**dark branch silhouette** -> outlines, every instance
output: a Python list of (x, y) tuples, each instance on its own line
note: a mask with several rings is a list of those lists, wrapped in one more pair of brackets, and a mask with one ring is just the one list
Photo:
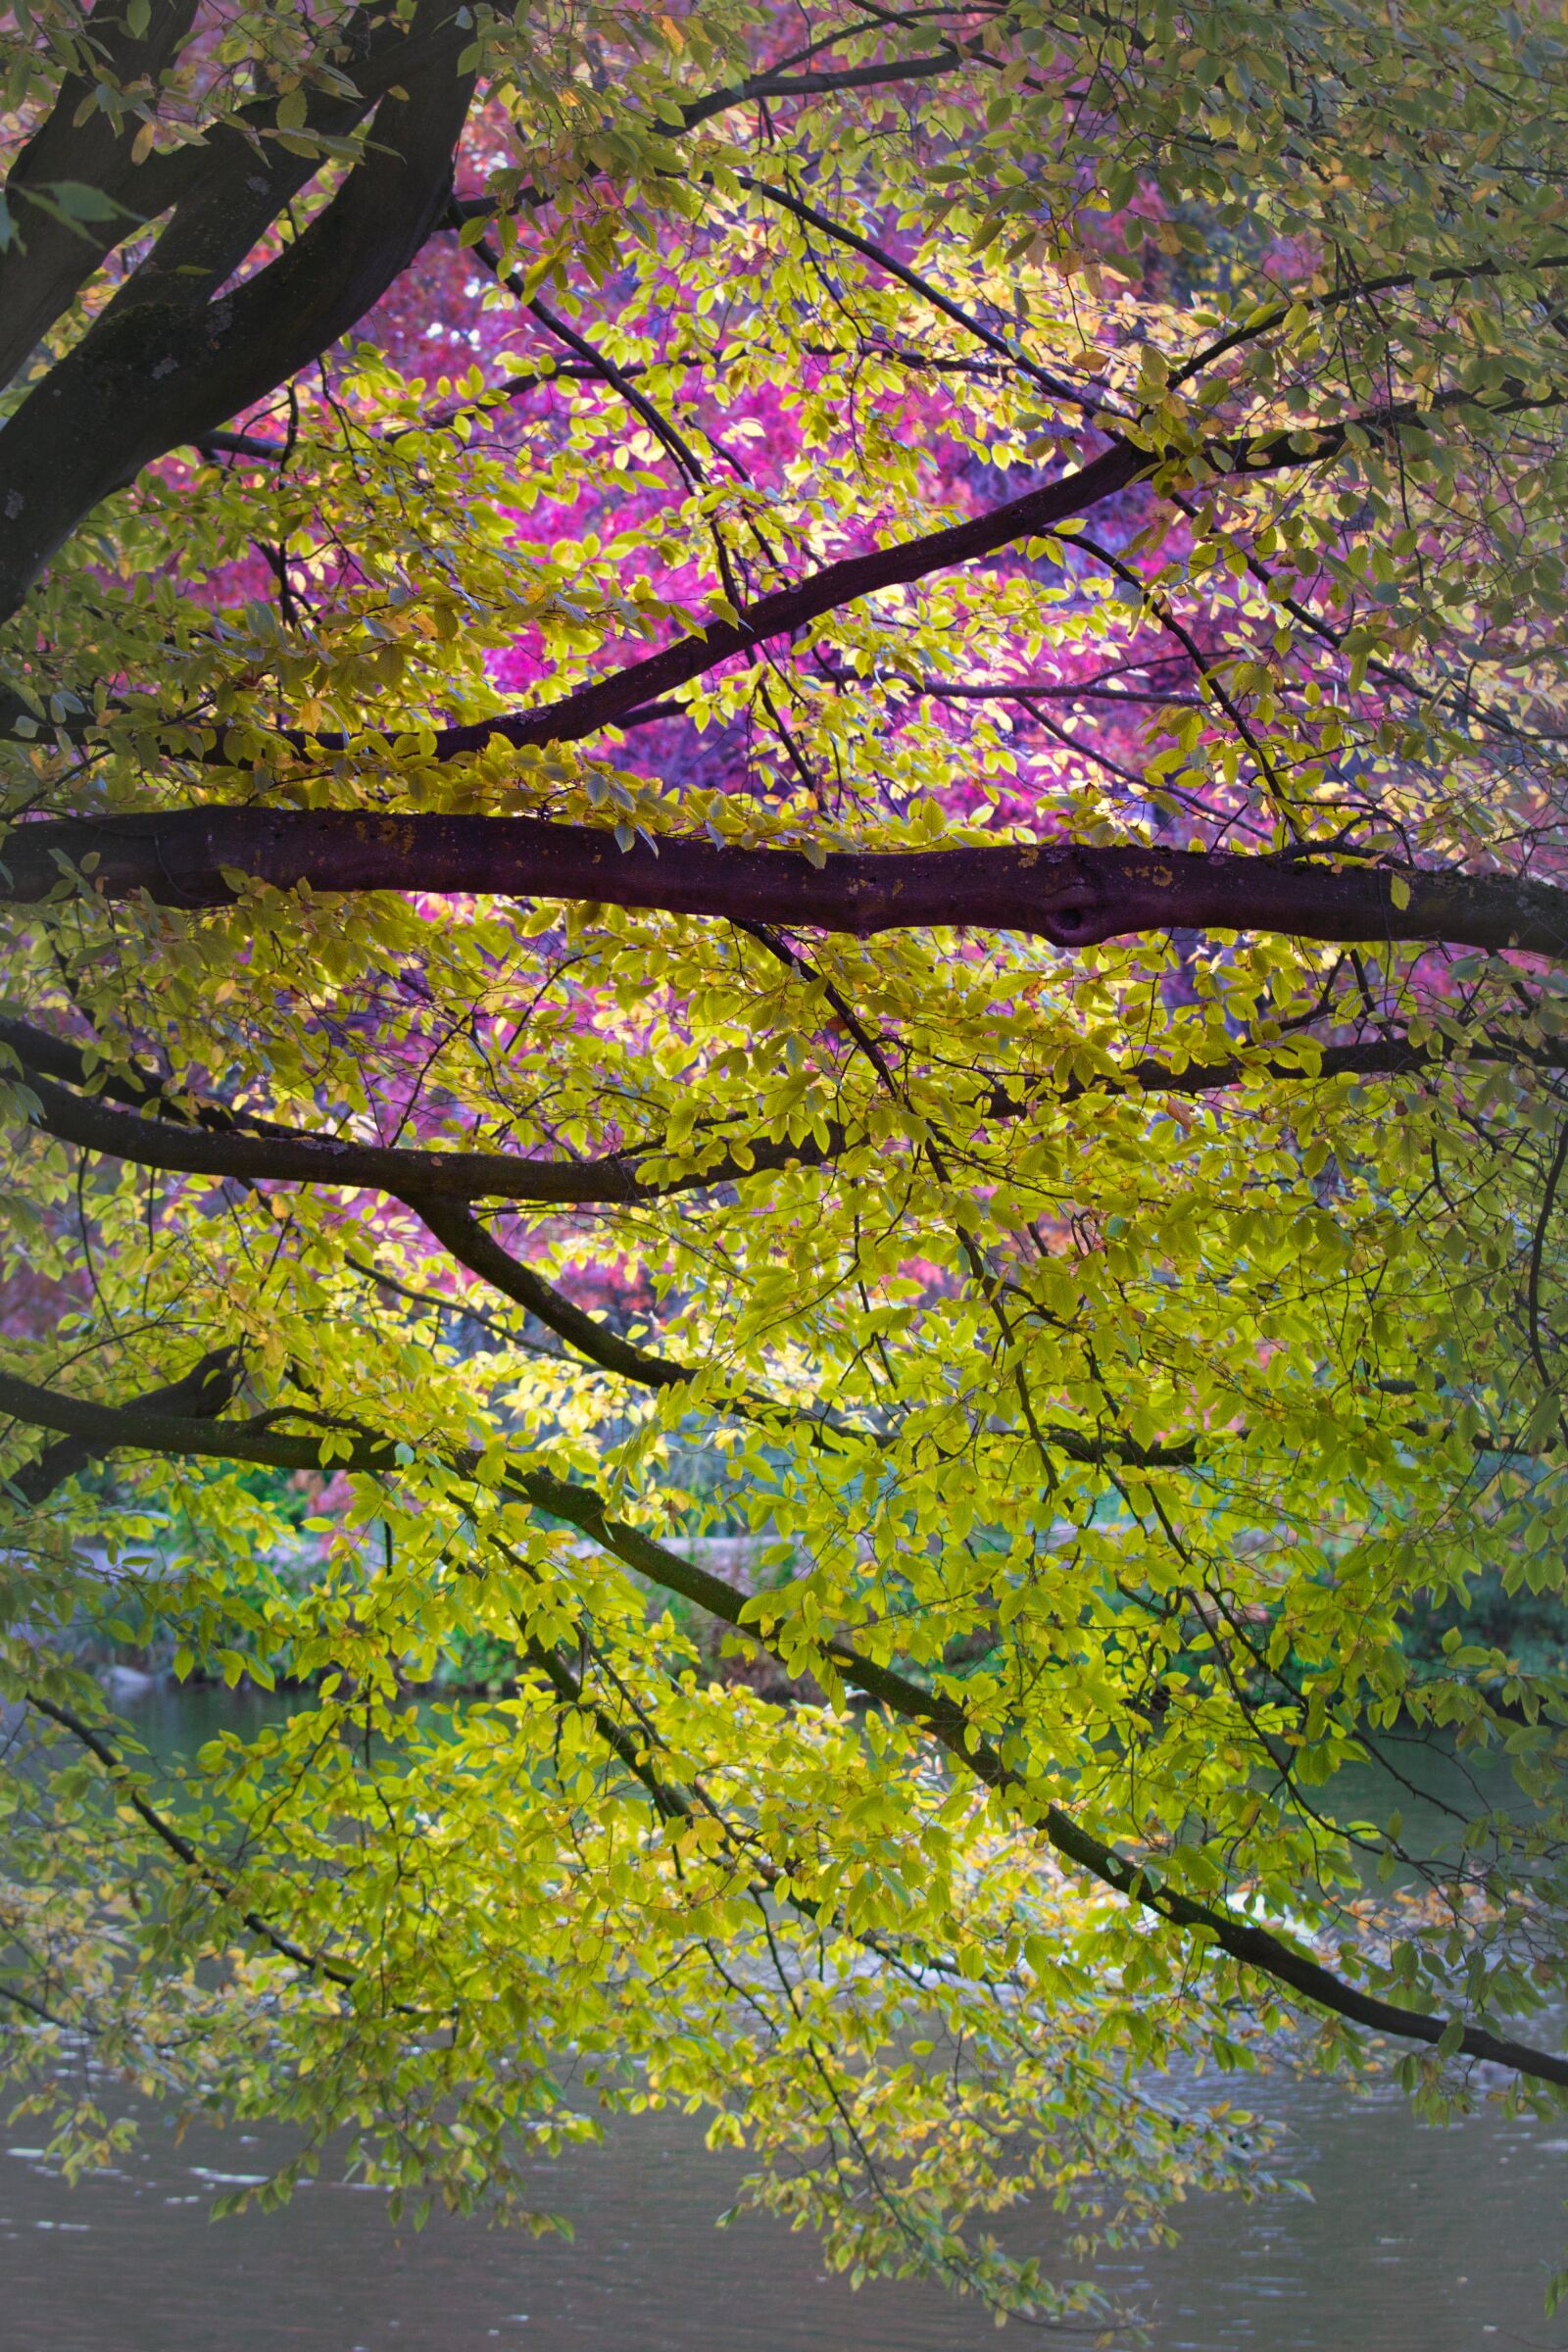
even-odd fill
[[(16, 1052), (38, 1108), (37, 1131), (71, 1146), (134, 1164), (223, 1181), (298, 1183), (378, 1191), (406, 1201), (429, 1221), (437, 1204), (486, 1200), (549, 1205), (622, 1207), (747, 1181), (788, 1166), (826, 1166), (865, 1142), (864, 1134), (841, 1122), (830, 1122), (827, 1140), (747, 1136), (742, 1156), (732, 1121), (681, 1152), (696, 1164), (672, 1173), (648, 1174), (663, 1149), (657, 1138), (621, 1152), (578, 1158), (533, 1158), (514, 1152), (378, 1146), (304, 1131), (249, 1116), (243, 1121), (205, 1102), (188, 1111), (148, 1086), (98, 1069), (90, 1090), (78, 1051), (30, 1023), (0, 1017), (0, 1042)], [(1250, 1076), (1304, 1087), (1346, 1076), (1374, 1080), (1415, 1076), (1444, 1066), (1445, 1053), (1396, 1037), (1323, 1046), (1299, 1060), (1235, 1058), (1175, 1069), (1148, 1057), (1094, 1076), (996, 1084), (972, 1108), (974, 1125), (1024, 1117), (1044, 1102), (1073, 1103), (1090, 1094), (1118, 1093), (1196, 1098), (1237, 1087)], [(1480, 1042), (1466, 1049), (1471, 1061), (1568, 1068), (1568, 1047), (1531, 1053)]]
[(1558, 956), (1568, 950), (1568, 890), (1500, 873), (1402, 868), (1323, 856), (1260, 856), (1047, 844), (899, 853), (807, 853), (672, 837), (621, 847), (612, 830), (527, 819), (209, 806), (172, 813), (18, 824), (0, 843), (0, 896), (24, 903), (50, 897), (73, 871), (109, 901), (139, 894), (186, 909), (234, 904), (236, 873), (278, 890), (455, 892), (568, 900), (864, 936), (929, 926), (1012, 930), (1072, 950), (1115, 937), (1182, 928), (1270, 933), (1333, 943), (1427, 943)]

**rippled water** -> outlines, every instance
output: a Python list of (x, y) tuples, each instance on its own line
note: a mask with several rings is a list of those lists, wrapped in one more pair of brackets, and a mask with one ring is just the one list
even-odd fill
[[(264, 2174), (278, 2142), (250, 2135), (189, 2133), (180, 2145), (153, 2114), (139, 2153), (119, 2172), (68, 2189), (29, 2150), (21, 2125), (0, 2156), (0, 2352), (460, 2352), (511, 2342), (537, 2352), (967, 2352), (998, 2341), (984, 2314), (914, 2287), (850, 2288), (823, 2275), (813, 2242), (759, 2216), (714, 2230), (742, 2164), (704, 2149), (700, 2123), (658, 2117), (617, 2120), (605, 2146), (541, 2163), (538, 2202), (574, 2220), (576, 2243), (533, 2239), (442, 2216), (417, 2236), (392, 2229), (379, 2196), (325, 2182), (304, 2188), (285, 2212), (210, 2224), (206, 2209), (226, 2176)], [(1288, 2168), (1309, 2183), (1312, 2201), (1199, 2199), (1183, 2210), (1181, 2247), (1102, 2275), (1151, 2313), (1157, 2352), (1568, 2352), (1568, 2315), (1543, 2318), (1543, 2284), (1568, 2249), (1568, 2125), (1528, 2127), (1488, 2109), (1449, 2132), (1420, 2127), (1394, 2093), (1355, 2098), (1342, 2085), (1279, 2076), (1245, 2092), (1291, 2131)], [(211, 1729), (181, 1702), (179, 1727), (193, 1743)], [(1050, 2247), (1049, 2216), (1034, 2242)]]
[[(528, 2352), (975, 2352), (998, 2339), (984, 2314), (911, 2287), (849, 2288), (822, 2276), (812, 2243), (759, 2216), (712, 2228), (739, 2167), (705, 2151), (697, 2125), (650, 2117), (618, 2123), (607, 2146), (541, 2166), (540, 2199), (576, 2221), (576, 2243), (532, 2239), (441, 2216), (417, 2236), (391, 2229), (378, 2196), (328, 2183), (305, 2187), (285, 2212), (210, 2224), (207, 2204), (224, 2177), (263, 2171), (270, 2148), (254, 2137), (190, 2134), (180, 2146), (154, 2120), (140, 2154), (120, 2173), (68, 2189), (17, 2142), (0, 2160), (0, 2343), (10, 2352), (447, 2352), (511, 2340)], [(1314, 2202), (1200, 2200), (1188, 2208), (1178, 2250), (1104, 2276), (1148, 2305), (1159, 2352), (1477, 2352), (1481, 2347), (1568, 2346), (1568, 2324), (1542, 2319), (1542, 2286), (1565, 2234), (1568, 2138), (1481, 2116), (1448, 2132), (1423, 2129), (1391, 2097), (1352, 2101), (1321, 2083), (1274, 2083), (1267, 2103), (1291, 2121)]]

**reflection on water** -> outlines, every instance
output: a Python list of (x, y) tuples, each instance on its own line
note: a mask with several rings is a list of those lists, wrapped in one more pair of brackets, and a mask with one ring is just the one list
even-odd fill
[[(823, 2275), (813, 2242), (759, 2216), (713, 2229), (743, 2166), (703, 2148), (700, 2125), (681, 2118), (617, 2119), (606, 2145), (540, 2162), (537, 2202), (573, 2220), (577, 2240), (534, 2239), (439, 2215), (418, 2237), (390, 2228), (379, 2196), (322, 2182), (304, 2188), (285, 2212), (209, 2224), (207, 2206), (225, 2179), (264, 2173), (283, 2145), (270, 2136), (190, 2132), (182, 2143), (152, 2114), (139, 2151), (117, 2173), (69, 2189), (29, 2152), (23, 2124), (0, 2158), (0, 2352), (464, 2352), (511, 2342), (530, 2352), (978, 2352), (998, 2339), (984, 2314), (914, 2287), (849, 2288)], [(1182, 2245), (1152, 2258), (1105, 2265), (1103, 2278), (1150, 2311), (1159, 2352), (1568, 2352), (1568, 2314), (1543, 2319), (1543, 2285), (1568, 2246), (1568, 2123), (1531, 2127), (1487, 2110), (1447, 2132), (1420, 2127), (1395, 2093), (1353, 2098), (1344, 2086), (1281, 2076), (1245, 2093), (1290, 2129), (1289, 2169), (1309, 2183), (1313, 2201), (1198, 2199), (1181, 2213)], [(193, 1746), (234, 1714), (186, 1696), (141, 1720), (149, 1744)], [(1050, 2247), (1046, 2218), (1008, 2233)]]

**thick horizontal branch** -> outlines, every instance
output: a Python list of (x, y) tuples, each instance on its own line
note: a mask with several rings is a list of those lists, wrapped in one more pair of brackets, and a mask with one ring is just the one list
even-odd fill
[(643, 1172), (652, 1149), (577, 1159), (531, 1159), (504, 1152), (391, 1149), (292, 1132), (280, 1125), (228, 1132), (121, 1108), (99, 1096), (78, 1094), (27, 1066), (25, 1082), (40, 1106), (39, 1129), (64, 1143), (138, 1165), (236, 1182), (284, 1182), (375, 1191), (419, 1206), (428, 1201), (485, 1200), (554, 1205), (623, 1207), (727, 1183), (800, 1163), (814, 1164), (830, 1155), (817, 1144), (759, 1139), (740, 1157), (720, 1143), (704, 1166), (661, 1178)]
[[(215, 1420), (231, 1402), (243, 1368), (240, 1349), (230, 1347), (211, 1350), (177, 1381), (146, 1394), (138, 1400), (141, 1409), (163, 1415)], [(14, 1472), (7, 1483), (19, 1499), (35, 1508), (60, 1487), (82, 1472), (96, 1457), (97, 1449), (79, 1435), (60, 1437)]]
[[(1024, 1810), (1060, 1857), (1122, 1896), (1180, 1928), (1196, 1932), (1228, 1956), (1326, 2010), (1367, 2030), (1435, 2046), (1445, 2037), (1449, 2021), (1399, 2006), (1367, 1993), (1267, 1930), (1183, 1895), (1084, 1828), (1060, 1806), (1042, 1799), (975, 1729), (956, 1700), (862, 1656), (847, 1643), (830, 1640), (821, 1644), (823, 1657), (848, 1685), (934, 1738), (958, 1766)], [(125, 1448), (168, 1454), (264, 1462), (287, 1469), (319, 1467), (319, 1440), (286, 1436), (264, 1424), (206, 1422), (91, 1403), (0, 1373), (0, 1414), (84, 1440), (105, 1451)], [(539, 1468), (512, 1472), (500, 1490), (568, 1524), (656, 1587), (675, 1592), (770, 1648), (747, 1595), (629, 1524), (611, 1517), (597, 1492)], [(1568, 2058), (1465, 2025), (1455, 2053), (1499, 2064), (1534, 2079), (1568, 2085)], [(402, 1475), (392, 1441), (358, 1436), (342, 1468), (374, 1474)], [(476, 1474), (480, 1457), (468, 1448), (444, 1458), (461, 1475)]]
[(74, 870), (107, 900), (138, 895), (186, 909), (234, 904), (238, 875), (282, 891), (456, 893), (567, 900), (857, 935), (932, 926), (1004, 929), (1043, 938), (1063, 949), (1174, 928), (1268, 933), (1330, 943), (1424, 943), (1560, 956), (1568, 949), (1568, 891), (1501, 874), (1429, 871), (1286, 857), (1168, 852), (1153, 848), (1013, 845), (920, 852), (820, 854), (720, 845), (699, 838), (637, 839), (623, 850), (611, 830), (528, 819), (210, 807), (170, 813), (19, 824), (0, 843), (0, 896), (25, 903), (45, 899)]

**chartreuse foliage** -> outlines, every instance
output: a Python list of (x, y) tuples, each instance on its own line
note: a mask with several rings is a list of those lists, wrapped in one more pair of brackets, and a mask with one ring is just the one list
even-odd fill
[[(1564, 1577), (1562, 664), (1568, 59), (1549, 17), (1478, 4), (883, 8), (292, 7), (35, 0), (6, 32), (5, 424), (0, 439), (8, 1206), (3, 1694), (15, 1710), (0, 1906), (0, 2055), (79, 2163), (116, 2137), (69, 2048), (185, 2101), (292, 2120), (308, 2169), (337, 2132), (401, 2200), (527, 2203), (524, 2156), (597, 2128), (563, 2092), (565, 2067), (609, 2108), (682, 2101), (751, 2159), (750, 2196), (818, 2230), (837, 2264), (942, 2278), (1009, 2310), (1102, 2321), (1092, 2250), (1159, 2230), (1184, 2188), (1269, 2179), (1246, 2114), (1172, 2066), (1250, 2067), (1287, 2028), (1326, 2064), (1382, 2052), (1434, 2113), (1496, 2060), (1519, 2101), (1558, 2098), (1568, 2065), (1527, 2022), (1565, 1991), (1561, 1685), (1465, 1631), (1470, 1583), (1557, 1594)], [(83, 1619), (172, 1651), (177, 1673), (280, 1683), (277, 1720), (178, 1766), (147, 1757), (71, 1660)], [(1417, 1835), (1403, 1825), (1412, 1732), (1461, 1750), (1475, 1802)], [(410, 1696), (475, 1644), (508, 1667), (501, 1695), (430, 1705)], [(993, 2217), (1028, 2196), (1040, 2262), (1005, 2251)], [(1410, 1612), (1446, 1613), (1438, 1664), (1400, 1647)]]

